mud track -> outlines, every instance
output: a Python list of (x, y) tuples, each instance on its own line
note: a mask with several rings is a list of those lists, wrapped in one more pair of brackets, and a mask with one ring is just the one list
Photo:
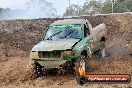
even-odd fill
[[(80, 86), (76, 84), (75, 78), (74, 74), (72, 74), (61, 76), (51, 76), (43, 77), (36, 79), (32, 79), (32, 75), (31, 68), (32, 70), (31, 61), (29, 55), (31, 48), (41, 40), (43, 32), (48, 24), (58, 19), (35, 19), (33, 20), (12, 20), (0, 21), (0, 74), (0, 88), (66, 88), (70, 87), (75, 88), (93, 88), (116, 88), (123, 88), (132, 87), (132, 82), (128, 84), (87, 84), (83, 86)], [(91, 69), (89, 73), (110, 74), (130, 74), (132, 77), (132, 15), (128, 14), (116, 15), (118, 14), (115, 15), (99, 16), (92, 17), (88, 16), (82, 17), (79, 18), (84, 18), (89, 20), (93, 27), (103, 22), (106, 24), (108, 31), (107, 40), (106, 44), (109, 55), (107, 58), (101, 59), (92, 59), (88, 62), (90, 69)]]

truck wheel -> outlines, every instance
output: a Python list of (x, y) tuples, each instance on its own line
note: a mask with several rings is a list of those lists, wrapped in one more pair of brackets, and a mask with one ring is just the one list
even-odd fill
[(43, 76), (44, 75), (48, 75), (48, 69), (45, 69), (43, 66), (42, 71)]
[(61, 76), (59, 75), (64, 75), (65, 73), (65, 69), (63, 68), (59, 68), (57, 74), (57, 75)]
[(106, 49), (104, 47), (101, 51), (101, 56), (103, 59), (106, 55)]
[(94, 58), (103, 58), (107, 56), (106, 51), (106, 49), (104, 48), (102, 49), (100, 49), (94, 52), (93, 55)]
[(34, 74), (35, 78), (42, 77), (43, 75), (42, 66), (38, 63), (34, 63)]
[(97, 52), (97, 56), (100, 58), (104, 58), (106, 55), (106, 51), (104, 47), (103, 49), (102, 49)]
[(82, 85), (84, 85), (86, 82), (86, 78), (83, 76), (79, 76), (76, 78), (77, 84)]

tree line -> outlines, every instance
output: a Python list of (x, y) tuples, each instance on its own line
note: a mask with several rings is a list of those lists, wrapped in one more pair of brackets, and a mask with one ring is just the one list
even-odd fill
[(84, 4), (83, 5), (83, 6), (73, 4), (66, 8), (66, 10), (64, 14), (62, 15), (65, 16), (75, 16), (86, 15), (101, 14), (116, 13), (128, 12), (132, 12), (132, 0), (104, 0), (106, 1), (102, 0), (86, 0)]
[[(63, 16), (75, 16), (86, 15), (101, 14), (116, 13), (128, 12), (132, 12), (132, 0), (86, 0), (84, 4), (82, 6), (78, 5), (72, 4), (68, 7), (67, 7), (65, 12), (64, 12)], [(15, 13), (15, 11), (10, 9), (11, 8), (0, 8), (0, 19), (10, 16)]]

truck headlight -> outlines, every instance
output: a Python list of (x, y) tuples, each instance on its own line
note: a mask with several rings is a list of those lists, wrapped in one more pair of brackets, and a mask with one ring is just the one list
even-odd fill
[(34, 59), (39, 58), (38, 56), (38, 52), (36, 51), (31, 51), (30, 56), (30, 58)]

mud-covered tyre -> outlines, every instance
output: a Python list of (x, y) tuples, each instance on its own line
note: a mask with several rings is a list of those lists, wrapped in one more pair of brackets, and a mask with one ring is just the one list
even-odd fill
[(49, 75), (48, 74), (48, 69), (42, 68), (42, 70), (43, 76)]
[(94, 51), (93, 57), (96, 58), (103, 58), (107, 56), (106, 51), (106, 49), (104, 48), (102, 49), (100, 49), (95, 52)]
[(63, 75), (65, 74), (65, 69), (63, 68), (59, 68), (61, 69), (58, 69), (57, 75), (60, 75), (58, 76)]
[(86, 82), (87, 81), (85, 77), (83, 76), (79, 76), (76, 78), (77, 84), (82, 85), (84, 85)]
[(102, 57), (101, 50), (98, 50), (98, 52), (97, 50), (95, 54), (97, 58), (101, 58)]
[(36, 63), (34, 63), (34, 77), (36, 78), (44, 76), (43, 75), (42, 66), (40, 64)]

